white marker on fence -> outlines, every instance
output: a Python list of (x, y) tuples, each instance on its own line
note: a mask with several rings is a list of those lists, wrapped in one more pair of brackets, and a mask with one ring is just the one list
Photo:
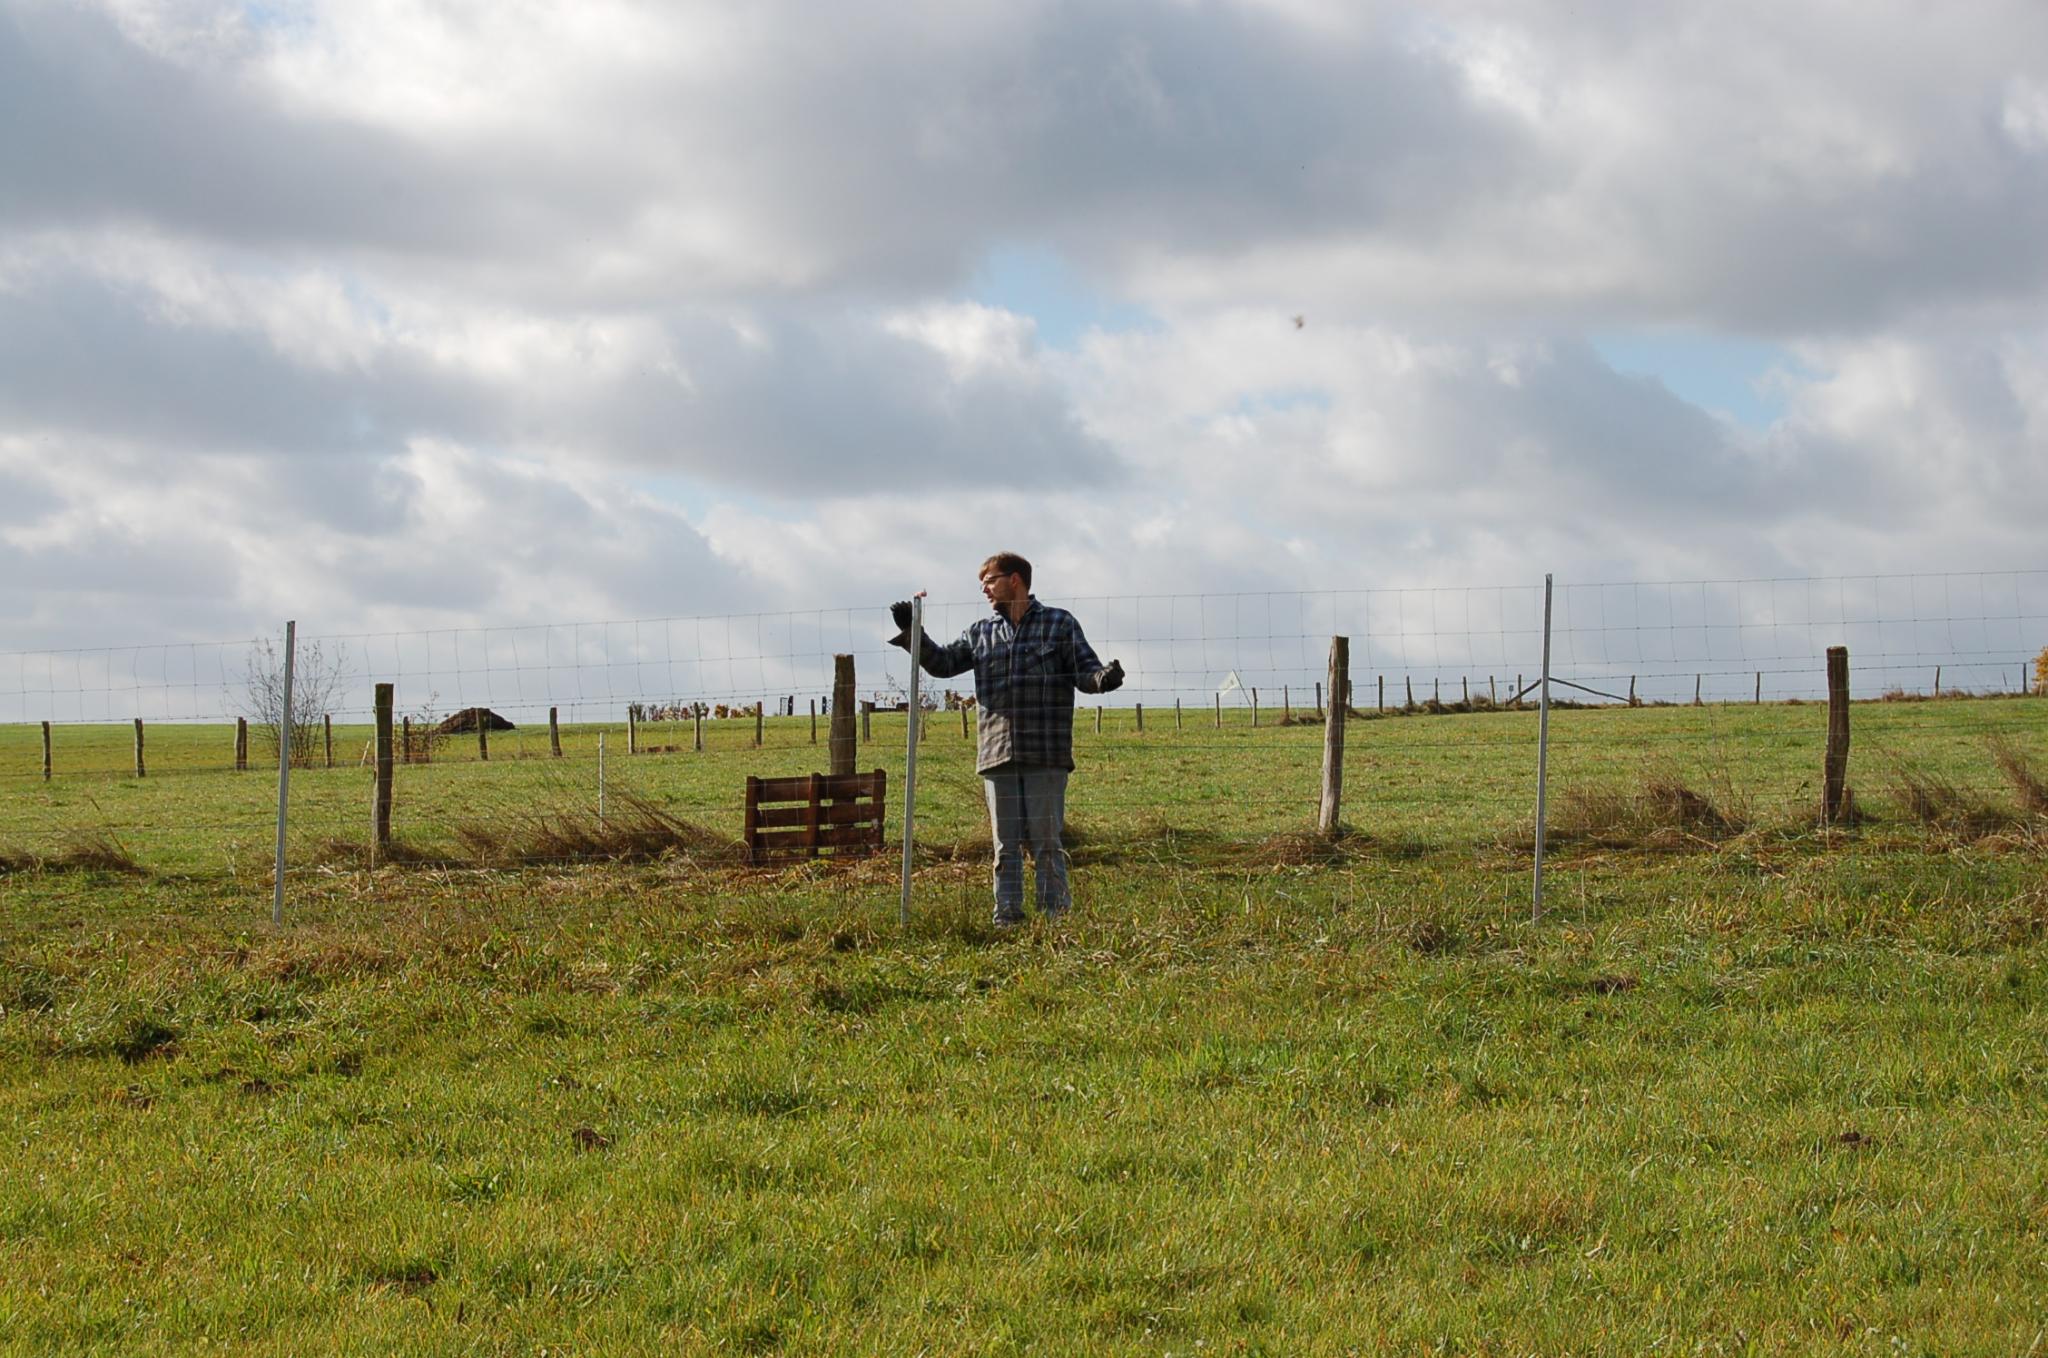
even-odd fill
[(1552, 599), (1552, 575), (1546, 572), (1542, 661), (1539, 703), (1539, 762), (1534, 850), (1532, 922), (1540, 922), (1542, 917), (1547, 777), (1547, 739), (1551, 646)]
[(295, 654), (295, 620), (288, 621), (285, 635), (282, 721), (279, 731), (280, 754), (276, 845), (274, 873), (273, 926), (282, 926), (283, 915), (288, 795), (292, 742), (294, 668)]
[(899, 926), (907, 925), (911, 897), (916, 765), (919, 739), (921, 656), (923, 639), (922, 612), (925, 591), (919, 591), (912, 598), (912, 620), (909, 636), (910, 669), (905, 779), (903, 801), (904, 815), (901, 895), (899, 905)]

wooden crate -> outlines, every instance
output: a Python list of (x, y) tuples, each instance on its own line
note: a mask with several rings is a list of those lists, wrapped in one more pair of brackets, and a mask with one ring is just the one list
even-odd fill
[(886, 771), (878, 769), (868, 773), (746, 779), (744, 836), (749, 863), (764, 863), (779, 857), (816, 857), (824, 849), (839, 855), (872, 853), (883, 848), (886, 792)]

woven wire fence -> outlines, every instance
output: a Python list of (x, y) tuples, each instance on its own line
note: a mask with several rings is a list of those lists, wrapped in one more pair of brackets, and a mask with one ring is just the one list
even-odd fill
[[(339, 871), (381, 860), (509, 866), (638, 856), (704, 868), (736, 862), (745, 780), (825, 771), (835, 656), (852, 656), (859, 712), (854, 767), (888, 778), (887, 843), (899, 844), (909, 670), (883, 605), (860, 608), (299, 637), (295, 657), (294, 763), (285, 836), (290, 871)], [(1252, 861), (1293, 850), (1315, 825), (1322, 788), (1331, 637), (1350, 638), (1343, 820), (1359, 844), (1522, 851), (1533, 831), (1544, 610), (1542, 581), (1496, 586), (1062, 598), (1103, 660), (1121, 659), (1129, 681), (1114, 695), (1078, 695), (1068, 826), (1079, 864)], [(1849, 648), (1857, 716), (1852, 780), (1872, 814), (1934, 820), (1923, 799), (2030, 814), (2012, 772), (2048, 734), (2037, 666), (2048, 638), (2048, 571), (1818, 579), (1558, 584), (1551, 623), (1550, 805), (1561, 841), (1626, 842), (1652, 832), (1701, 839), (1811, 817), (1822, 758), (1827, 647)], [(277, 826), (277, 639), (0, 653), (0, 861), (21, 868), (107, 841), (150, 871), (263, 877)], [(916, 812), (921, 862), (984, 865), (987, 845), (970, 678), (924, 680)], [(394, 690), (390, 840), (374, 842), (375, 685)], [(926, 630), (946, 641), (987, 612), (979, 600), (927, 604)], [(887, 854), (854, 871), (884, 874)]]

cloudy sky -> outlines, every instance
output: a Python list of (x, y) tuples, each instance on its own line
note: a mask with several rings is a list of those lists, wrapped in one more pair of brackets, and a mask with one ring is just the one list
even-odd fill
[(0, 650), (247, 635), (291, 616), (315, 632), (678, 615), (972, 597), (975, 563), (998, 546), (1033, 556), (1047, 597), (1561, 579), (1650, 580), (2038, 568), (2048, 465), (2048, 7), (2035, 0), (1464, 0), (1436, 5), (1312, 0), (823, 4), (477, 0), (0, 0)]

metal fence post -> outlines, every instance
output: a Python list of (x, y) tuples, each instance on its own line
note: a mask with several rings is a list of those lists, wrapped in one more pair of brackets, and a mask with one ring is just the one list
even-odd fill
[(924, 591), (919, 591), (912, 599), (912, 620), (909, 635), (910, 668), (906, 758), (903, 804), (903, 846), (901, 894), (899, 904), (899, 926), (907, 925), (911, 898), (916, 766), (919, 740), (921, 659), (923, 638), (922, 617)]
[(1550, 676), (1553, 578), (1547, 572), (1545, 579), (1543, 638), (1539, 704), (1539, 761), (1534, 850), (1532, 922), (1541, 922), (1543, 905), (1543, 878), (1547, 781), (1547, 735), (1550, 700), (1549, 688)]
[(272, 925), (282, 926), (284, 904), (289, 780), (293, 742), (293, 704), (295, 649), (295, 620), (288, 620), (285, 634), (282, 718), (279, 734), (279, 771)]

